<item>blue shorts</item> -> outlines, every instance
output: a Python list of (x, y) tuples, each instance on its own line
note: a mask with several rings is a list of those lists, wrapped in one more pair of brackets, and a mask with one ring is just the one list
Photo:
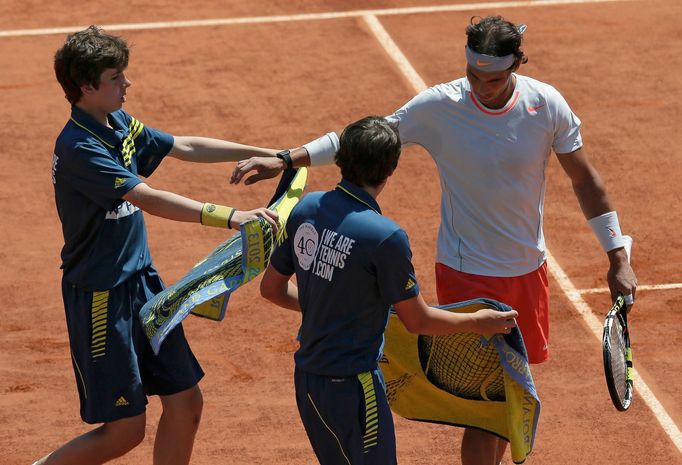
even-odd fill
[(294, 376), (298, 409), (306, 431), (314, 451), (321, 465), (393, 465), (397, 463), (394, 427), (391, 413), (386, 396), (381, 372), (378, 368), (374, 370), (347, 377), (328, 377), (307, 373), (297, 368)]
[(91, 424), (109, 422), (138, 415), (145, 411), (148, 395), (169, 395), (181, 392), (196, 385), (204, 374), (185, 338), (182, 326), (178, 326), (170, 333), (162, 346), (158, 356), (154, 355), (138, 317), (139, 312), (145, 303), (165, 287), (154, 267), (150, 265), (115, 288), (107, 291), (85, 291), (62, 279), (62, 289), (73, 365), (80, 398), (82, 420)]

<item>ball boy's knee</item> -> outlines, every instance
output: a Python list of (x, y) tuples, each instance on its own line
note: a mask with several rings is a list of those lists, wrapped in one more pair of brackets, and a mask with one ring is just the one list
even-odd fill
[(162, 398), (163, 409), (165, 414), (173, 416), (180, 416), (184, 418), (191, 418), (194, 423), (198, 425), (200, 420), (203, 408), (203, 396), (198, 386), (194, 387), (180, 393)]

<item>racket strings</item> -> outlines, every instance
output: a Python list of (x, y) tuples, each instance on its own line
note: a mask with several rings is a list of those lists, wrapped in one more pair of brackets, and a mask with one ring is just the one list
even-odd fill
[(471, 333), (461, 333), (442, 336), (420, 336), (418, 341), (420, 361), (427, 377), (434, 385), (452, 394), (465, 399), (500, 401), (505, 400), (504, 383), (504, 376), (497, 351), (491, 343), (483, 348), (479, 336)]
[(623, 328), (618, 317), (613, 319), (609, 332), (609, 347), (610, 365), (615, 388), (621, 401), (625, 400), (626, 395), (628, 375), (627, 356), (627, 347), (625, 338), (623, 334)]

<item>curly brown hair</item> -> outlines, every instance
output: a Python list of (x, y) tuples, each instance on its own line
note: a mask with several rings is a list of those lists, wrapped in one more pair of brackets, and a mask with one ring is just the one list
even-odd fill
[(483, 18), (479, 16), (475, 16), (471, 18), (470, 23), (466, 28), (467, 44), (469, 48), (478, 53), (497, 57), (501, 57), (513, 54), (519, 64), (526, 63), (528, 59), (520, 47), (523, 39), (523, 29), (499, 16), (490, 16)]

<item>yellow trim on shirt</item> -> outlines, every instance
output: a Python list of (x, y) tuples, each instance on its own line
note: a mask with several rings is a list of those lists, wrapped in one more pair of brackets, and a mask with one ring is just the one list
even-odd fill
[(344, 192), (358, 201), (364, 204), (374, 211), (378, 214), (380, 214), (374, 207), (365, 201), (355, 195), (342, 186), (337, 184), (336, 188)]
[(101, 142), (108, 147), (113, 149), (115, 147), (105, 141), (92, 131), (83, 125), (81, 124), (72, 117), (69, 119), (72, 121), (78, 126), (91, 134), (95, 137)]
[(124, 138), (122, 148), (122, 154), (125, 168), (126, 167), (130, 166), (132, 157), (136, 152), (134, 141), (140, 134), (143, 128), (144, 128), (144, 124), (132, 117), (129, 126), (129, 131), (128, 135)]

